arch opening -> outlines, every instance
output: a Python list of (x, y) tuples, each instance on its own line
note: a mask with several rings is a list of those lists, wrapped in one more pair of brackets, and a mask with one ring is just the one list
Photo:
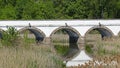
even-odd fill
[[(119, 31), (117, 36), (114, 37), (114, 41), (115, 40), (117, 41), (115, 42), (120, 41), (120, 31)], [(119, 42), (119, 44), (120, 44), (120, 43)]]
[(79, 33), (80, 32), (78, 32), (74, 29), (70, 27), (60, 27), (55, 30), (53, 32), (50, 37), (51, 37), (52, 46), (53, 44), (56, 51), (58, 50), (56, 49), (60, 49), (65, 52), (62, 54), (61, 55), (66, 58), (70, 58), (74, 56), (75, 54), (76, 56), (76, 52), (77, 54), (79, 50), (78, 46), (77, 42), (78, 44), (78, 40), (80, 36)]
[(0, 39), (2, 39), (2, 32), (0, 32)]
[(120, 37), (120, 30), (118, 33), (118, 37)]
[(110, 50), (110, 46), (112, 46), (108, 44), (111, 42), (112, 42), (112, 38), (114, 35), (111, 30), (104, 26), (95, 26), (97, 27), (93, 27), (88, 30), (85, 35), (85, 48), (86, 52), (94, 57), (94, 56), (107, 55), (109, 54), (107, 50)]
[(34, 34), (36, 39), (36, 41), (43, 41), (44, 40), (44, 36), (39, 32), (37, 30), (31, 29), (27, 29)]
[(20, 36), (25, 37), (26, 34), (28, 36), (26, 37), (33, 39), (34, 37), (34, 40), (38, 43), (42, 42), (44, 39), (45, 38), (45, 34), (40, 30), (36, 28), (31, 28), (33, 27), (29, 28), (25, 27), (27, 28), (24, 28), (20, 30), (19, 31), (20, 34), (23, 34)]
[(5, 30), (0, 29), (0, 39), (2, 39), (3, 35), (3, 31)]
[(107, 37), (112, 37), (111, 31), (110, 33), (108, 30), (101, 28), (96, 28), (96, 30), (98, 30), (101, 35), (102, 38)]
[(112, 37), (114, 35), (112, 31), (106, 27), (104, 26), (96, 26), (91, 28), (86, 32), (85, 36), (91, 32), (93, 30), (97, 30), (100, 34), (102, 39), (106, 38), (104, 37), (108, 38)]

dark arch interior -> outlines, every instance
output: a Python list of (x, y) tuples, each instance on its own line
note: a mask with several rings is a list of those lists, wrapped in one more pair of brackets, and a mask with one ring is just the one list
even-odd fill
[(99, 33), (100, 33), (102, 38), (107, 37), (112, 37), (112, 36), (111, 32), (103, 28), (96, 28), (95, 30), (99, 31)]
[(35, 35), (36, 42), (37, 41), (43, 41), (44, 40), (44, 36), (41, 34), (43, 33), (41, 33), (36, 30), (32, 29), (27, 29)]
[(0, 38), (1, 40), (3, 36), (2, 33), (3, 35), (3, 30), (0, 30)]
[(36, 41), (40, 42), (44, 40), (44, 35), (37, 30), (33, 29), (24, 29), (27, 30), (34, 34), (35, 38)]
[(65, 31), (69, 36), (69, 38), (70, 48), (76, 48), (75, 43), (76, 45), (79, 37), (79, 35), (77, 33), (72, 30), (68, 29), (63, 29), (63, 31)]
[(0, 39), (2, 39), (2, 33), (0, 31)]

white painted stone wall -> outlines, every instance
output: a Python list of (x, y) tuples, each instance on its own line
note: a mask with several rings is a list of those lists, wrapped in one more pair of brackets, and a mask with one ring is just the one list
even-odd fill
[[(99, 25), (99, 23), (103, 25), (109, 25), (105, 27), (108, 27), (114, 34), (115, 35), (117, 36), (120, 30), (120, 20), (36, 20), (38, 21), (32, 20), (20, 21), (16, 20), (18, 21), (0, 21), (0, 26), (3, 26), (1, 27), (0, 27), (1, 29), (6, 30), (6, 27), (4, 26), (16, 26), (17, 29), (18, 30), (19, 30), (25, 27), (25, 26), (29, 26), (29, 22), (31, 25), (31, 26), (35, 26), (36, 27), (42, 31), (46, 34), (46, 37), (49, 37), (52, 32), (57, 28), (61, 26), (65, 26), (65, 23), (67, 23), (67, 25), (72, 27), (76, 29), (80, 34), (80, 35), (84, 37), (86, 32), (91, 28), (95, 26), (95, 25)], [(110, 25), (116, 25), (114, 26), (108, 26)], [(17, 27), (18, 26), (23, 26), (21, 27)]]

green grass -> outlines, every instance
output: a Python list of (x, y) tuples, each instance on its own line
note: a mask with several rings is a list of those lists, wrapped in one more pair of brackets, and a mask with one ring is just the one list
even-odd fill
[[(120, 37), (114, 38), (109, 39), (111, 38), (109, 38), (105, 40), (102, 40), (99, 34), (89, 34), (88, 36), (87, 34), (85, 41), (86, 39), (85, 43), (87, 46), (85, 48), (87, 52), (94, 56), (97, 56), (95, 55), (100, 56), (111, 55), (114, 56), (112, 55), (116, 55), (120, 54), (120, 44), (119, 40), (120, 42)], [(92, 44), (92, 48), (91, 46)]]
[(63, 55), (67, 54), (68, 50), (69, 50), (69, 46), (59, 45), (54, 45), (54, 47), (57, 53), (58, 53), (62, 56), (65, 56)]
[(85, 48), (86, 52), (90, 54), (94, 52), (93, 51), (91, 47), (89, 46), (91, 45), (85, 45)]

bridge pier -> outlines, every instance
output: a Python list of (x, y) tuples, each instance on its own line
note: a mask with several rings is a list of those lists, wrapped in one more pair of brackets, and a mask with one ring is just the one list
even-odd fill
[(80, 39), (78, 41), (78, 47), (80, 50), (84, 50), (85, 44), (85, 38), (84, 37), (80, 37)]
[(93, 59), (87, 55), (85, 51), (85, 39), (86, 38), (82, 37), (78, 40), (78, 47), (80, 51), (76, 57), (75, 57), (71, 60), (66, 63), (66, 67), (76, 66), (80, 65), (84, 64), (83, 65), (86, 63), (87, 63), (91, 60)]
[(52, 44), (51, 43), (51, 38), (49, 37), (45, 37), (43, 41), (43, 44), (48, 45)]

